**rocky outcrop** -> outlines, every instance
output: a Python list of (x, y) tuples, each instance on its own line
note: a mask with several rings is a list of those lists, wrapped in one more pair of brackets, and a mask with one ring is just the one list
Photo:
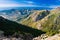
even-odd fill
[(56, 35), (46, 38), (45, 40), (60, 40), (60, 34), (56, 34)]
[(24, 35), (20, 34), (19, 37), (15, 36), (0, 36), (0, 40), (32, 40), (33, 38), (33, 36), (29, 34)]
[(53, 36), (48, 36), (47, 38), (47, 35), (42, 37), (40, 36), (33, 39), (34, 40), (60, 40), (60, 34), (57, 34)]
[(47, 10), (43, 10), (39, 11), (35, 11), (31, 16), (32, 20), (34, 21), (38, 21), (42, 19), (49, 14), (49, 11)]

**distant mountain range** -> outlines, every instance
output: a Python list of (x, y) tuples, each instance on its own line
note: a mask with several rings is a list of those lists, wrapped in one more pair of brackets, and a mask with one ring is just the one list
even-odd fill
[[(33, 7), (32, 8), (23, 8), (23, 7), (20, 9), (17, 8), (17, 9), (11, 9), (11, 10), (3, 10), (3, 11), (0, 11), (0, 16), (3, 16), (5, 18), (13, 21), (15, 21), (21, 24), (34, 28), (34, 29), (38, 29), (43, 31), (46, 32), (46, 34), (48, 34), (48, 35), (53, 35), (60, 32), (60, 21), (59, 20), (60, 20), (60, 7), (54, 9), (48, 10), (48, 8), (45, 9), (44, 8), (37, 8), (37, 9), (35, 8), (34, 10)], [(43, 9), (44, 9), (44, 10)]]
[(14, 21), (20, 21), (20, 20), (25, 18), (32, 13), (32, 9), (31, 11), (26, 9), (19, 10), (15, 9), (9, 9), (11, 10), (6, 10), (0, 11), (0, 16), (2, 16), (7, 19)]
[(15, 21), (19, 21), (24, 19), (28, 17), (30, 14), (34, 12), (34, 10), (46, 10), (44, 9), (49, 10), (53, 9), (52, 8), (48, 8), (44, 7), (46, 8), (42, 7), (13, 7), (15, 8), (11, 7), (12, 8), (0, 8), (4, 10), (0, 10), (0, 16), (2, 16), (7, 19)]
[(0, 16), (2, 16), (7, 19), (14, 21), (21, 21), (19, 20), (26, 18), (30, 13), (31, 15), (31, 10), (26, 9), (22, 8), (18, 8), (20, 7), (16, 8), (0, 8), (3, 10), (0, 10)]
[(3, 10), (15, 9), (22, 10), (23, 9), (34, 10), (50, 10), (54, 8), (44, 7), (6, 7), (4, 8), (0, 8), (0, 11)]

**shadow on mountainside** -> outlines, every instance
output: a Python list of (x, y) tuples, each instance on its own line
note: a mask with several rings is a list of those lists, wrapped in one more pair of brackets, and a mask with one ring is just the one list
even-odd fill
[(5, 35), (11, 35), (15, 33), (16, 32), (20, 31), (22, 33), (27, 33), (31, 34), (35, 37), (36, 37), (44, 33), (46, 33), (40, 30), (34, 29), (24, 25), (16, 23), (16, 22), (8, 20), (0, 16), (0, 30), (4, 31)]
[(41, 14), (37, 16), (36, 21), (43, 19), (45, 16), (49, 15), (50, 11), (46, 10), (46, 11), (41, 12), (43, 13), (39, 13)]

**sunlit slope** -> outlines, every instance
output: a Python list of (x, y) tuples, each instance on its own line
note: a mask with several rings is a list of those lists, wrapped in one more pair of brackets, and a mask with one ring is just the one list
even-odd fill
[(59, 33), (60, 29), (60, 9), (58, 8), (54, 9), (49, 11), (47, 10), (36, 11), (28, 17), (28, 19), (23, 20), (21, 23), (25, 25), (27, 25), (33, 28), (34, 28), (45, 31), (47, 33), (45, 34), (52, 35), (58, 33)]
[(50, 13), (49, 12), (48, 10), (40, 10), (42, 11), (38, 10), (40, 11), (37, 10), (35, 11), (30, 15), (28, 16), (30, 17), (28, 17), (20, 23), (22, 23), (22, 24), (30, 26), (34, 28), (38, 28), (35, 26), (37, 26), (37, 22), (41, 20)]
[[(52, 35), (53, 35), (60, 32), (60, 10), (56, 9), (50, 11), (50, 15), (46, 17), (47, 20), (45, 21), (45, 19), (43, 21), (45, 22), (43, 23), (40, 25), (44, 28), (42, 30), (47, 32), (47, 34)], [(41, 19), (40, 24), (42, 21)]]

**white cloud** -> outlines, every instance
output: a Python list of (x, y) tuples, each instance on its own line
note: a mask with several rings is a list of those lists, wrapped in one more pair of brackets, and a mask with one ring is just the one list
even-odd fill
[(0, 4), (0, 7), (11, 7), (18, 6), (18, 4)]
[(9, 3), (11, 4), (4, 3), (6, 4), (2, 3), (4, 4), (0, 3), (0, 8), (3, 7), (40, 7), (38, 5), (34, 5), (26, 4), (17, 4), (13, 3), (15, 4)]
[(26, 3), (32, 4), (35, 2), (32, 1), (22, 1)]
[(33, 3), (35, 2), (32, 1), (20, 1), (20, 3), (16, 2), (17, 1), (5, 0), (0, 0), (0, 8), (7, 7), (38, 7), (38, 5), (34, 5)]
[(36, 2), (30, 1), (22, 1), (18, 2), (11, 0), (0, 0), (0, 8), (7, 7), (38, 7), (38, 5), (33, 4)]
[(60, 7), (60, 5), (52, 5), (47, 7), (51, 8), (55, 8)]

